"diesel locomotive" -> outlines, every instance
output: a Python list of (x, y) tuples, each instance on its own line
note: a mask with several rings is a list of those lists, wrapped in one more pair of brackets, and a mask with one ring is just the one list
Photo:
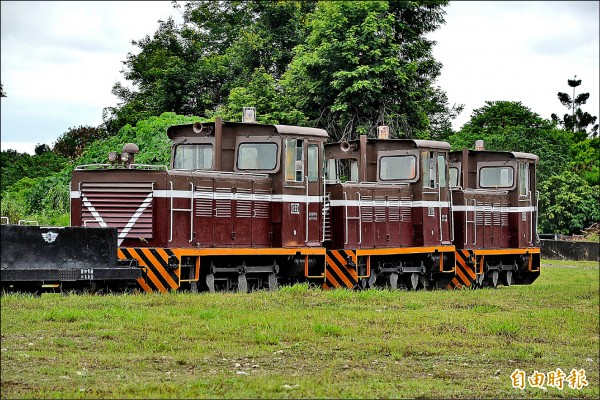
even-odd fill
[[(145, 292), (182, 290), (199, 291), (229, 291), (272, 290), (283, 284), (308, 281), (324, 288), (362, 288), (379, 287), (416, 289), (473, 287), (532, 283), (540, 273), (539, 248), (537, 244), (537, 195), (535, 191), (535, 169), (538, 158), (532, 154), (477, 150), (452, 152), (448, 143), (428, 140), (386, 139), (385, 126), (377, 139), (364, 136), (348, 142), (328, 143), (326, 130), (305, 127), (222, 121), (219, 117), (213, 122), (171, 126), (166, 132), (172, 144), (170, 167), (134, 163), (139, 147), (128, 143), (120, 153), (111, 153), (107, 164), (80, 165), (73, 171), (71, 186), (71, 230), (113, 230), (114, 264), (115, 273)], [(70, 284), (105, 283), (110, 279), (89, 277), (98, 261), (90, 261), (89, 265), (64, 263), (60, 276), (28, 280), (28, 287), (35, 283), (62, 285), (66, 275)], [(2, 287), (22, 287), (24, 277), (36, 275), (21, 264), (17, 268), (21, 273), (11, 275), (6, 272), (15, 269), (15, 256), (3, 227)], [(30, 234), (39, 241), (35, 248), (53, 245), (44, 238), (37, 231)], [(77, 240), (68, 245), (77, 253)]]

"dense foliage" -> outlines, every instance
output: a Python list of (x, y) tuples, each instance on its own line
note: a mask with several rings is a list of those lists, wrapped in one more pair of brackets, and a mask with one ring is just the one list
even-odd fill
[[(75, 165), (104, 162), (109, 151), (118, 151), (129, 141), (141, 147), (135, 162), (168, 165), (169, 145), (165, 132), (168, 126), (221, 117), (239, 122), (243, 106), (256, 106), (258, 122), (312, 126), (326, 128), (333, 140), (356, 138), (360, 134), (374, 135), (377, 125), (390, 125), (392, 137), (423, 138), (448, 140), (454, 148), (473, 147), (475, 140), (484, 139), (487, 149), (529, 152), (539, 155), (538, 184), (540, 191), (540, 225), (543, 232), (577, 233), (599, 219), (598, 190), (600, 179), (600, 140), (597, 136), (596, 118), (580, 110), (590, 96), (586, 93), (571, 96), (558, 92), (558, 99), (572, 112), (561, 118), (544, 119), (519, 102), (493, 101), (474, 111), (469, 121), (457, 132), (452, 132), (451, 121), (462, 110), (462, 106), (449, 106), (446, 94), (434, 84), (443, 66), (431, 55), (434, 43), (425, 37), (444, 23), (446, 0), (416, 1), (242, 1), (194, 1), (173, 5), (182, 11), (183, 23), (178, 25), (171, 18), (161, 22), (156, 32), (132, 43), (136, 49), (126, 56), (122, 73), (128, 84), (116, 83), (112, 90), (119, 100), (118, 105), (104, 109), (104, 123), (101, 127), (81, 126), (71, 128), (57, 139), (52, 149), (44, 144), (37, 146), (35, 155), (20, 154), (12, 150), (3, 151), (0, 158), (2, 214), (12, 220), (35, 219), (44, 224), (68, 224), (70, 174)], [(582, 81), (569, 80), (569, 85), (575, 89)]]
[(69, 225), (70, 197), (69, 193), (70, 175), (75, 166), (82, 164), (105, 163), (109, 151), (120, 151), (124, 144), (131, 142), (138, 144), (140, 148), (140, 153), (135, 162), (168, 165), (170, 149), (166, 131), (169, 126), (194, 122), (202, 120), (196, 117), (188, 117), (165, 112), (162, 115), (138, 122), (134, 127), (126, 125), (117, 134), (106, 139), (99, 139), (87, 145), (81, 155), (73, 162), (51, 151), (47, 151), (31, 156), (27, 154), (19, 154), (12, 150), (2, 151), (2, 191), (1, 214), (13, 222), (21, 220), (32, 220), (45, 225)]
[(598, 138), (590, 139), (584, 135), (557, 127), (554, 121), (543, 119), (519, 102), (500, 101), (488, 102), (485, 106), (473, 111), (471, 118), (461, 130), (448, 138), (454, 149), (473, 148), (475, 140), (483, 139), (487, 150), (516, 151), (534, 153), (540, 157), (537, 178), (538, 189), (540, 194), (539, 212), (540, 231), (548, 233), (578, 233), (600, 219), (599, 188), (600, 142)]
[(462, 108), (449, 107), (446, 94), (433, 83), (440, 73), (441, 64), (432, 57), (433, 42), (424, 37), (444, 23), (446, 0), (422, 2), (392, 1), (346, 1), (342, 2), (274, 1), (241, 1), (187, 2), (183, 11), (184, 22), (180, 27), (172, 20), (163, 21), (155, 34), (133, 43), (140, 51), (128, 54), (123, 72), (124, 78), (134, 85), (132, 90), (117, 82), (112, 91), (121, 101), (117, 106), (105, 108), (105, 123), (111, 133), (123, 126), (168, 111), (189, 115), (229, 117), (241, 112), (241, 106), (256, 106), (259, 120), (288, 124), (299, 123), (326, 128), (335, 139), (364, 133), (373, 133), (377, 124), (389, 124), (393, 136), (420, 137), (446, 137), (450, 132), (450, 121)]
[(73, 127), (59, 137), (52, 148), (54, 152), (64, 157), (74, 160), (80, 156), (86, 146), (97, 140), (108, 138), (109, 136), (106, 130), (102, 127), (80, 126), (78, 128)]

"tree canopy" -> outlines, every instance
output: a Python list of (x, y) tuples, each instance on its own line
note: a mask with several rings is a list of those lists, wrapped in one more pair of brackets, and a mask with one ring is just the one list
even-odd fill
[(553, 120), (561, 125), (567, 130), (575, 132), (584, 133), (586, 136), (597, 137), (598, 131), (597, 117), (581, 110), (581, 106), (585, 104), (589, 98), (590, 94), (588, 93), (581, 93), (576, 95), (575, 88), (581, 85), (582, 80), (577, 80), (576, 75), (574, 80), (568, 79), (568, 85), (573, 88), (573, 97), (563, 92), (558, 92), (557, 96), (562, 105), (571, 110), (571, 114), (566, 113), (561, 120), (554, 112), (551, 116), (552, 120)]
[[(444, 23), (446, 0), (422, 2), (394, 1), (333, 1), (249, 1), (195, 1), (185, 3), (181, 27), (170, 19), (161, 23), (155, 34), (133, 42), (140, 52), (129, 53), (124, 63), (123, 76), (134, 88), (116, 82), (112, 90), (119, 100), (119, 105), (105, 108), (104, 118), (108, 130), (113, 133), (125, 125), (165, 112), (210, 117), (215, 115), (232, 116), (241, 111), (232, 109), (241, 105), (257, 107), (258, 115), (264, 113), (268, 122), (301, 123), (326, 128), (334, 138), (373, 132), (378, 124), (388, 124), (396, 137), (446, 137), (450, 132), (450, 121), (462, 110), (461, 106), (449, 107), (446, 94), (434, 84), (442, 65), (432, 57), (433, 42), (425, 37)], [(264, 83), (267, 87), (258, 94), (259, 85)]]
[(487, 150), (517, 151), (537, 154), (540, 159), (537, 177), (538, 190), (540, 194), (539, 213), (540, 228), (542, 232), (567, 233), (578, 233), (600, 219), (600, 204), (598, 204), (598, 160), (600, 140), (587, 138), (567, 130), (558, 128), (554, 121), (544, 119), (519, 102), (501, 101), (487, 101), (484, 106), (473, 111), (471, 118), (461, 129), (448, 139), (454, 149), (473, 148), (476, 140), (483, 139)]

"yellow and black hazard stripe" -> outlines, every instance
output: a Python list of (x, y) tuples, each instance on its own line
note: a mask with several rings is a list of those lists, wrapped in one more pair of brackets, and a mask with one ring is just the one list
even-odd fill
[(354, 288), (358, 282), (358, 276), (356, 268), (357, 262), (356, 252), (351, 250), (327, 250), (326, 255), (326, 266), (325, 281), (322, 286), (325, 289), (345, 287), (348, 288)]
[(455, 257), (456, 261), (455, 266), (455, 275), (451, 282), (447, 286), (448, 289), (453, 289), (457, 288), (468, 287), (472, 285), (476, 278), (475, 264), (476, 260), (475, 253), (471, 250), (455, 250)]
[(169, 268), (169, 258), (175, 255), (170, 249), (156, 248), (119, 248), (118, 253), (120, 259), (135, 259), (138, 263), (145, 271), (141, 278), (138, 278), (138, 283), (143, 290), (147, 292), (158, 291), (164, 293), (170, 290), (178, 290), (180, 279), (180, 268)]

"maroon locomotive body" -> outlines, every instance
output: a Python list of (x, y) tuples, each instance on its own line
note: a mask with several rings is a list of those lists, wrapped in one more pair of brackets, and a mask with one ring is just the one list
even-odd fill
[(488, 284), (494, 287), (501, 283), (505, 285), (532, 283), (540, 274), (540, 253), (537, 236), (537, 194), (535, 188), (537, 156), (529, 153), (474, 150), (466, 150), (450, 152), (450, 168), (453, 202), (455, 242), (457, 250), (457, 276), (452, 285), (458, 287), (463, 286)]
[[(279, 125), (217, 121), (173, 126), (166, 132), (172, 144), (170, 166), (140, 165), (133, 161), (138, 146), (127, 144), (122, 153), (110, 156), (111, 163), (80, 166), (73, 173), (71, 192), (71, 225), (118, 228), (118, 258), (138, 265), (144, 274), (136, 280), (144, 291), (194, 290), (228, 290), (273, 289), (280, 283), (308, 281), (323, 287), (405, 287), (409, 288), (456, 287), (489, 284), (531, 283), (539, 274), (539, 251), (535, 241), (537, 206), (533, 201), (536, 156), (520, 153), (452, 151), (445, 141), (369, 139), (365, 136), (356, 141), (326, 144), (327, 132), (321, 129)], [(496, 185), (492, 179), (505, 179), (504, 174), (512, 174), (509, 186)]]
[(328, 133), (320, 129), (278, 125), (223, 122), (219, 119), (213, 123), (171, 126), (167, 133), (172, 142), (172, 159), (170, 169), (129, 163), (126, 168), (110, 168), (106, 165), (83, 166), (74, 170), (72, 182), (72, 225), (117, 227), (119, 234), (119, 258), (135, 259), (148, 275), (139, 281), (143, 289), (164, 291), (177, 289), (181, 286), (196, 289), (196, 281), (209, 290), (239, 288), (244, 291), (249, 284), (255, 287), (275, 287), (277, 277), (286, 281), (303, 278), (306, 270), (318, 264), (316, 258), (324, 259), (325, 250), (321, 248), (322, 226), (322, 191), (323, 145)]
[(358, 141), (326, 144), (327, 172), (326, 186), (331, 218), (331, 233), (325, 245), (332, 249), (343, 249), (357, 254), (359, 266), (364, 265), (369, 267), (359, 271), (370, 285), (385, 285), (393, 288), (403, 286), (415, 289), (419, 287), (445, 287), (454, 276), (454, 247), (452, 243), (450, 200), (446, 162), (450, 148), (446, 142), (420, 140), (370, 139), (363, 135)]

